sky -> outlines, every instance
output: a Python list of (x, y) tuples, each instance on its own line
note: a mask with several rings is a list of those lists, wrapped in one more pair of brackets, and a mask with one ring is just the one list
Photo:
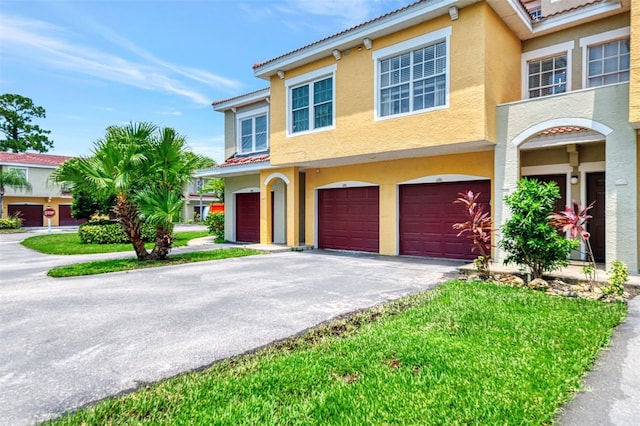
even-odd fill
[(215, 111), (210, 103), (268, 87), (268, 81), (254, 77), (252, 64), (268, 60), (414, 2), (415, 0), (258, 0), (246, 1), (218, 0), (1, 0), (0, 5), (0, 93), (13, 93), (27, 97), (46, 110), (46, 118), (34, 119), (34, 124), (51, 131), (50, 138), (55, 142), (51, 154), (77, 156), (90, 156), (95, 142), (104, 136), (107, 126), (149, 121), (161, 127), (172, 127), (185, 136), (192, 151), (224, 162), (224, 137), (223, 114)]

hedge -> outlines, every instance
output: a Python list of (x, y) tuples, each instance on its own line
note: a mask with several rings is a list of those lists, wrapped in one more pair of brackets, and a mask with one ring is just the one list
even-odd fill
[(17, 229), (21, 228), (22, 224), (22, 219), (17, 216), (11, 216), (13, 217), (1, 218), (0, 219), (0, 229)]
[[(81, 242), (87, 244), (105, 244), (128, 243), (130, 241), (118, 223), (114, 221), (93, 221), (80, 225), (78, 233)], [(156, 232), (155, 227), (144, 223), (141, 228), (142, 240), (146, 242), (154, 241)]]

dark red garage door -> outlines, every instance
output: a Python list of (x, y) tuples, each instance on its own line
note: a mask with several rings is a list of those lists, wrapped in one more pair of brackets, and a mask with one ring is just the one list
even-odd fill
[(22, 226), (27, 227), (39, 227), (43, 226), (43, 205), (8, 205), (8, 215), (13, 216), (17, 214), (23, 219)]
[(489, 211), (490, 189), (490, 181), (466, 181), (460, 182), (406, 185), (400, 186), (400, 213), (399, 225), (400, 255), (408, 255), (460, 259), (474, 259), (478, 255), (471, 252), (471, 245), (466, 238), (456, 236), (458, 232), (451, 227), (454, 223), (466, 221), (463, 207), (452, 202), (457, 198), (459, 193), (471, 190), (475, 193), (481, 192), (479, 201), (485, 203), (485, 209)]
[(318, 191), (318, 247), (332, 249), (372, 252), (379, 252), (379, 187), (357, 187), (355, 188), (325, 189)]
[(259, 242), (260, 238), (260, 193), (242, 193), (236, 195), (236, 241), (243, 242)]
[(77, 226), (81, 224), (86, 222), (86, 219), (77, 220), (71, 216), (71, 205), (60, 205), (58, 213), (59, 215), (59, 226)]

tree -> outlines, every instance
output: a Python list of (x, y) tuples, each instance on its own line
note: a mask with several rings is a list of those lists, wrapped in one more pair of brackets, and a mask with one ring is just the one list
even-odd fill
[(0, 166), (0, 218), (3, 218), (4, 200), (5, 188), (11, 188), (17, 190), (22, 190), (31, 191), (32, 187), (24, 175), (20, 170), (14, 169), (3, 170), (2, 166)]
[(224, 202), (224, 189), (225, 183), (223, 178), (213, 178), (207, 180), (202, 190), (203, 193), (210, 193), (221, 202)]
[(505, 264), (514, 263), (518, 265), (527, 267), (534, 278), (540, 278), (544, 272), (558, 269), (568, 264), (567, 255), (579, 245), (578, 241), (566, 239), (556, 231), (556, 228), (549, 223), (549, 217), (555, 206), (555, 201), (560, 198), (559, 190), (555, 182), (541, 183), (534, 179), (522, 178), (517, 184), (517, 190), (512, 194), (505, 197), (505, 202), (510, 209), (512, 214), (511, 218), (502, 226), (501, 230), (503, 237), (498, 245), (506, 251)]
[(36, 106), (31, 99), (15, 94), (4, 94), (0, 96), (0, 133), (4, 134), (4, 139), (0, 140), (0, 151), (9, 151), (17, 153), (21, 153), (30, 150), (41, 152), (46, 152), (53, 146), (53, 142), (48, 138), (49, 130), (42, 129), (37, 125), (31, 124), (33, 118), (45, 118), (45, 109), (40, 106)]
[[(88, 192), (98, 199), (107, 199), (115, 196), (114, 211), (122, 228), (132, 243), (138, 259), (165, 259), (170, 249), (172, 240), (173, 224), (177, 219), (183, 205), (182, 190), (185, 183), (189, 181), (194, 170), (201, 167), (201, 157), (187, 151), (185, 138), (170, 128), (158, 129), (155, 125), (148, 123), (133, 123), (121, 127), (113, 126), (108, 128), (106, 136), (97, 142), (91, 157), (68, 160), (54, 174), (54, 181), (71, 185), (74, 189)], [(156, 237), (154, 249), (149, 253), (145, 248), (141, 236), (141, 225), (146, 222), (156, 227)]]

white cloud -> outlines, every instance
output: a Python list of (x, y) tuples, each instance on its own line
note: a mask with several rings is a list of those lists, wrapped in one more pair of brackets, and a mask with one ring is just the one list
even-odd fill
[(221, 163), (225, 160), (224, 147), (224, 136), (216, 136), (216, 137), (193, 139), (189, 139), (187, 142), (193, 152), (214, 159), (217, 163)]
[(212, 100), (198, 89), (199, 83), (222, 90), (234, 90), (241, 87), (241, 83), (197, 69), (172, 64), (156, 58), (122, 37), (115, 35), (102, 27), (99, 32), (112, 41), (136, 54), (141, 60), (137, 61), (129, 60), (114, 54), (69, 41), (69, 35), (65, 30), (42, 21), (21, 18), (14, 16), (0, 15), (0, 53), (5, 54), (8, 50), (12, 53), (60, 70), (65, 70), (105, 80), (136, 87), (147, 90), (173, 94), (190, 99), (193, 103), (209, 105)]

